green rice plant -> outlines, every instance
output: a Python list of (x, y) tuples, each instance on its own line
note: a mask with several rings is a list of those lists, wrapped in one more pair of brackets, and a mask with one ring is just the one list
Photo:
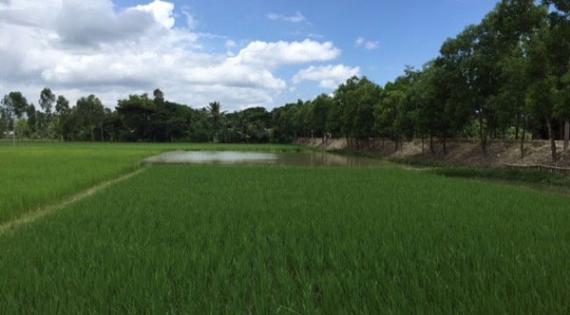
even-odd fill
[(28, 142), (19, 143), (15, 146), (8, 142), (0, 142), (0, 224), (45, 205), (58, 202), (68, 196), (120, 175), (134, 170), (139, 167), (140, 161), (144, 158), (162, 152), (180, 149), (185, 150), (206, 150), (291, 151), (299, 151), (304, 149), (297, 146), (273, 145), (240, 145), (206, 144), (108, 144), (86, 143)]
[(365, 168), (335, 167), (315, 168), (276, 166), (177, 166), (151, 166), (140, 174), (40, 220), (20, 227), (0, 237), (0, 313), (62, 313), (257, 314), (371, 314), (410, 313), (565, 314), (570, 310), (570, 267), (570, 205), (567, 196), (511, 186), (438, 176), (434, 174), (387, 167)]

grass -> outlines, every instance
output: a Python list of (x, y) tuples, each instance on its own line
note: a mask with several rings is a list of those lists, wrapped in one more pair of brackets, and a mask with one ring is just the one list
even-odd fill
[(436, 174), (448, 177), (473, 178), (513, 182), (518, 183), (523, 183), (536, 184), (544, 186), (548, 186), (570, 188), (570, 176), (556, 173), (531, 169), (521, 169), (506, 167), (481, 167), (473, 166), (455, 165), (439, 161), (415, 159), (416, 158), (398, 158), (389, 160), (395, 163), (409, 165), (421, 168), (430, 168)]
[(437, 174), (453, 177), (478, 178), (520, 182), (523, 183), (531, 183), (543, 185), (563, 187), (570, 188), (570, 176), (538, 170), (517, 169), (504, 167), (494, 168), (459, 167), (443, 167), (433, 170)]
[(131, 171), (139, 167), (139, 162), (145, 157), (165, 151), (178, 149), (193, 150), (253, 150), (276, 151), (303, 150), (296, 146), (268, 145), (227, 145), (205, 144), (109, 144), (24, 142), (13, 146), (11, 142), (0, 142), (0, 224), (42, 206), (60, 201), (65, 197), (93, 186), (101, 182)]
[(139, 175), (45, 218), (0, 236), (0, 313), (86, 313), (257, 314), (272, 313), (287, 314), (514, 313), (562, 314), (570, 311), (570, 268), (570, 210), (568, 198), (560, 195), (474, 181), (447, 178), (428, 173), (389, 168), (318, 168), (280, 167), (152, 166)]

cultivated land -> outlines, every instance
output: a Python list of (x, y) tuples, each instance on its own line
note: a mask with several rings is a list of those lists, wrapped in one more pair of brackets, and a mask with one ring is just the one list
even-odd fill
[(203, 144), (123, 144), (69, 143), (39, 143), (29, 142), (19, 143), (14, 147), (11, 142), (0, 142), (0, 224), (46, 205), (56, 203), (62, 200), (67, 196), (86, 189), (104, 181), (135, 170), (139, 167), (143, 158), (162, 152), (176, 150), (257, 150), (278, 151), (301, 150), (295, 146), (267, 145), (225, 145)]
[[(357, 168), (347, 167), (241, 166), (206, 166), (162, 165), (148, 167), (141, 173), (41, 219), (21, 226), (0, 236), (0, 313), (230, 313), (289, 313), (293, 314), (384, 313), (523, 313), (558, 314), (570, 311), (570, 268), (570, 204), (567, 196), (518, 187), (471, 180), (446, 178), (429, 173), (386, 167)], [(151, 151), (161, 151), (165, 147), (139, 146)], [(131, 154), (126, 154), (129, 165), (137, 164)]]

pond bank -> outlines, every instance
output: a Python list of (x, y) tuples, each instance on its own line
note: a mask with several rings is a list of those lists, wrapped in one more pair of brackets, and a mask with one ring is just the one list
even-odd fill
[[(450, 140), (447, 144), (447, 155), (443, 151), (443, 146), (435, 139), (433, 147), (434, 153), (430, 152), (429, 139), (421, 140), (406, 141), (396, 145), (392, 140), (379, 138), (361, 142), (358, 146), (354, 145), (348, 146), (346, 139), (328, 139), (324, 141), (320, 138), (300, 138), (295, 142), (298, 144), (330, 151), (343, 151), (350, 150), (390, 159), (398, 159), (413, 160), (437, 163), (444, 163), (453, 165), (494, 167), (517, 164), (524, 165), (534, 165), (538, 164), (551, 165), (550, 142), (542, 140), (535, 140), (529, 141), (525, 144), (524, 157), (521, 159), (520, 144), (516, 141), (493, 141), (489, 143), (487, 154), (483, 154), (478, 139), (468, 139)], [(563, 152), (563, 141), (557, 143), (560, 158), (556, 166), (563, 167), (570, 167), (570, 151)]]
[[(450, 143), (448, 156), (436, 151), (436, 154), (422, 153), (421, 148), (421, 142), (407, 142), (402, 145), (402, 149), (396, 150), (393, 142), (385, 140), (384, 150), (377, 148), (379, 140), (373, 145), (363, 147), (359, 150), (349, 149), (344, 139), (329, 139), (325, 146), (320, 139), (299, 139), (297, 143), (306, 145), (313, 148), (320, 148), (327, 151), (352, 156), (362, 156), (384, 160), (399, 164), (425, 169), (443, 176), (481, 179), (531, 185), (541, 189), (553, 188), (557, 191), (561, 189), (570, 192), (570, 176), (534, 169), (515, 168), (507, 166), (507, 162), (513, 161), (512, 153), (496, 153), (493, 158), (491, 153), (486, 158), (481, 158), (480, 148), (477, 142), (462, 141)], [(540, 140), (528, 144), (529, 152), (536, 150), (544, 145)], [(529, 154), (523, 161), (530, 163), (538, 158), (538, 154)], [(498, 151), (497, 147), (502, 146), (508, 147), (508, 145), (495, 143), (490, 146), (493, 150)], [(568, 151), (562, 155), (568, 159)], [(517, 162), (523, 164), (519, 157)]]

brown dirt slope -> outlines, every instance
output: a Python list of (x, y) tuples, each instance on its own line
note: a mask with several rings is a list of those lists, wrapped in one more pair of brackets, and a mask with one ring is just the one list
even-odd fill
[[(378, 139), (371, 140), (352, 145), (351, 149), (388, 158), (409, 158), (428, 161), (438, 161), (453, 164), (481, 166), (500, 166), (512, 164), (521, 165), (532, 165), (536, 164), (553, 165), (561, 167), (570, 167), (570, 151), (563, 152), (563, 142), (557, 142), (560, 159), (555, 165), (551, 160), (550, 145), (549, 141), (538, 140), (528, 141), (525, 145), (525, 155), (521, 159), (520, 144), (516, 141), (508, 141), (496, 140), (490, 143), (487, 155), (483, 154), (478, 139), (468, 140), (454, 140), (447, 142), (448, 153), (443, 155), (443, 148), (440, 142), (434, 141), (435, 155), (429, 151), (429, 140), (424, 141), (423, 146), (421, 140), (404, 142), (397, 150), (394, 141)], [(329, 139), (325, 141), (319, 138), (300, 138), (296, 143), (329, 150), (342, 150), (348, 148), (346, 139)]]

